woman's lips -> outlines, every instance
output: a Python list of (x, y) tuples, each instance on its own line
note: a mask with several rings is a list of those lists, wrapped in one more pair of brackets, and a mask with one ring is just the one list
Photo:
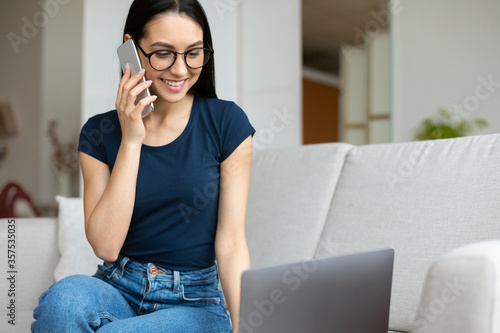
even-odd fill
[(181, 91), (186, 81), (187, 80), (179, 80), (181, 81), (175, 80), (171, 80), (161, 79), (161, 80), (165, 85), (168, 89), (174, 92), (178, 92)]

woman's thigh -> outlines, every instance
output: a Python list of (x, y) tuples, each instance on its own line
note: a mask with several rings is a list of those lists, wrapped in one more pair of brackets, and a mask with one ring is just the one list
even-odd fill
[(204, 308), (198, 307), (181, 306), (177, 305), (174, 307), (161, 310), (148, 314), (121, 320), (108, 324), (99, 329), (97, 333), (133, 333), (150, 332), (173, 333), (228, 333), (232, 332), (231, 327), (226, 318), (208, 311)]
[(127, 318), (132, 317), (136, 315), (125, 299), (117, 289), (105, 282), (97, 278), (83, 275), (74, 275), (61, 280), (53, 285), (44, 293), (39, 297), (39, 304), (35, 309), (33, 315), (36, 321), (32, 325), (32, 332), (91, 332), (104, 325), (110, 322)]

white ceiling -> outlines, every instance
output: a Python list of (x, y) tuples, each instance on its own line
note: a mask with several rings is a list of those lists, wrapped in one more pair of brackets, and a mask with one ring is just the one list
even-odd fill
[[(310, 67), (329, 72), (334, 74), (338, 74), (339, 55), (340, 45), (344, 43), (348, 44), (359, 45), (360, 39), (358, 30), (365, 31), (365, 27), (367, 23), (373, 21), (371, 25), (382, 24), (387, 21), (387, 16), (388, 0), (302, 0), (303, 53), (304, 65)], [(377, 15), (381, 16), (377, 20)]]

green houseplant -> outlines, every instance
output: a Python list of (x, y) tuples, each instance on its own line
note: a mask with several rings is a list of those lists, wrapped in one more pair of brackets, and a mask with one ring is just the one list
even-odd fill
[(416, 140), (431, 140), (453, 138), (466, 136), (472, 134), (477, 129), (483, 129), (488, 126), (488, 122), (482, 118), (478, 118), (470, 120), (469, 119), (454, 117), (447, 109), (439, 109), (439, 116), (435, 118), (427, 118), (423, 120), (418, 129), (416, 135)]

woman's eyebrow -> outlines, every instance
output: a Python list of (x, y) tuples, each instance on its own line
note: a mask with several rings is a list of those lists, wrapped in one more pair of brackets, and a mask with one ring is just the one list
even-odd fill
[[(150, 45), (153, 47), (158, 46), (162, 47), (175, 49), (176, 48), (172, 45), (168, 43), (159, 41), (152, 44)], [(200, 40), (187, 46), (188, 49), (195, 46), (202, 45), (203, 45), (203, 41)]]

